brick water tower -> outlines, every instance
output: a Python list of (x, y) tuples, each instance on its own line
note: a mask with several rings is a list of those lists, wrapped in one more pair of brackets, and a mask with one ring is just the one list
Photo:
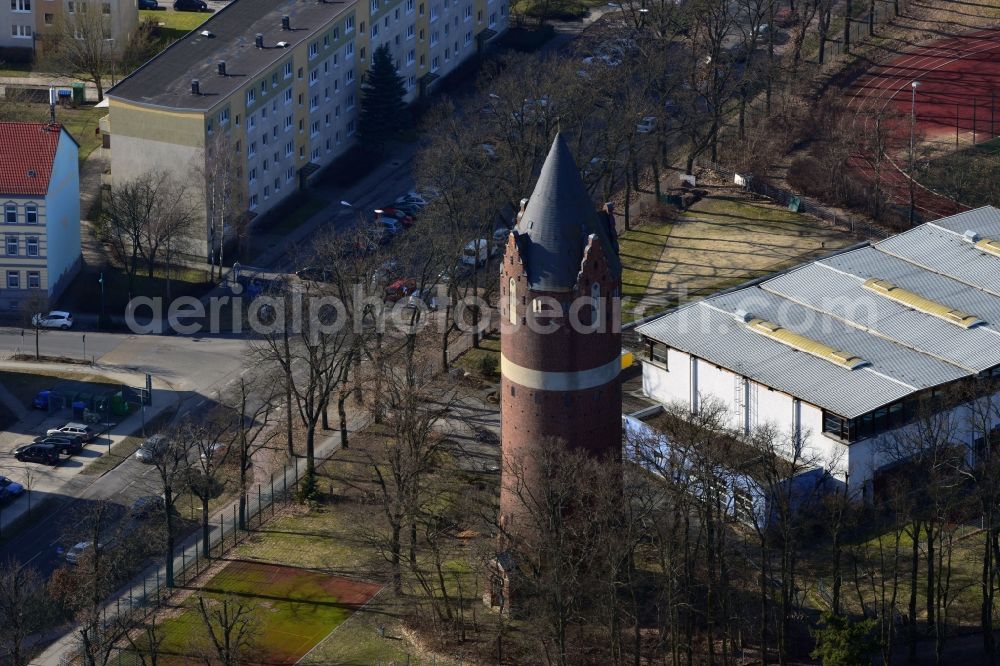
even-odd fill
[(531, 464), (546, 447), (563, 446), (619, 461), (622, 443), (620, 368), (620, 288), (621, 272), (614, 221), (610, 206), (597, 211), (563, 137), (556, 135), (535, 187), (507, 243), (500, 276), (502, 457), (501, 520), (514, 532), (520, 499), (515, 485), (529, 483), (536, 473)]

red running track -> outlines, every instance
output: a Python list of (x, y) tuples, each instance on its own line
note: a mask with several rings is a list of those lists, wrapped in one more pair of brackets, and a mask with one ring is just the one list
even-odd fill
[[(1000, 134), (1000, 61), (1000, 27), (937, 40), (901, 55), (887, 64), (875, 67), (857, 80), (849, 90), (847, 108), (855, 113), (852, 123), (862, 137), (867, 134), (879, 112), (897, 118), (891, 122), (897, 148), (888, 156), (892, 163), (882, 171), (883, 189), (894, 204), (909, 206), (909, 178), (903, 169), (907, 167), (913, 80), (918, 82), (914, 106), (918, 137), (925, 139), (941, 139), (955, 136), (956, 126), (968, 144), (975, 130), (977, 144)], [(915, 208), (922, 219), (929, 220), (955, 213), (962, 209), (954, 201), (918, 185), (915, 191)], [(858, 154), (854, 166), (869, 180), (875, 178), (871, 155)]]

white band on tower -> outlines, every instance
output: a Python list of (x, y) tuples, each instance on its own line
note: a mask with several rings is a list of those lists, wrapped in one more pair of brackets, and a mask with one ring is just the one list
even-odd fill
[(592, 369), (568, 372), (556, 371), (542, 371), (526, 368), (512, 362), (501, 353), (501, 374), (509, 380), (530, 389), (554, 391), (564, 391), (585, 390), (606, 384), (616, 378), (620, 372), (621, 366), (621, 358), (615, 357), (612, 361)]

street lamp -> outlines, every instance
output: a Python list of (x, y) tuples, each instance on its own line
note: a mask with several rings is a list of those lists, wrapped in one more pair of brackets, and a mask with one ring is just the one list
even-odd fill
[(911, 82), (911, 115), (910, 148), (910, 195), (909, 218), (909, 223), (912, 228), (914, 222), (914, 182), (913, 182), (915, 170), (915, 97), (919, 82), (915, 80)]
[(103, 324), (105, 317), (105, 302), (104, 285), (103, 272), (101, 272), (98, 280), (100, 285), (101, 299), (99, 322), (98, 324), (99, 328), (103, 326)]
[(348, 208), (353, 208), (352, 204), (344, 200), (340, 200), (340, 205), (341, 205)]

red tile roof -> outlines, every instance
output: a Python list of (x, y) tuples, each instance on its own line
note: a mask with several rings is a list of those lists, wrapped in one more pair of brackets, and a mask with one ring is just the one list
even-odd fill
[(23, 196), (44, 196), (47, 192), (62, 127), (58, 124), (11, 122), (0, 122), (0, 195)]

